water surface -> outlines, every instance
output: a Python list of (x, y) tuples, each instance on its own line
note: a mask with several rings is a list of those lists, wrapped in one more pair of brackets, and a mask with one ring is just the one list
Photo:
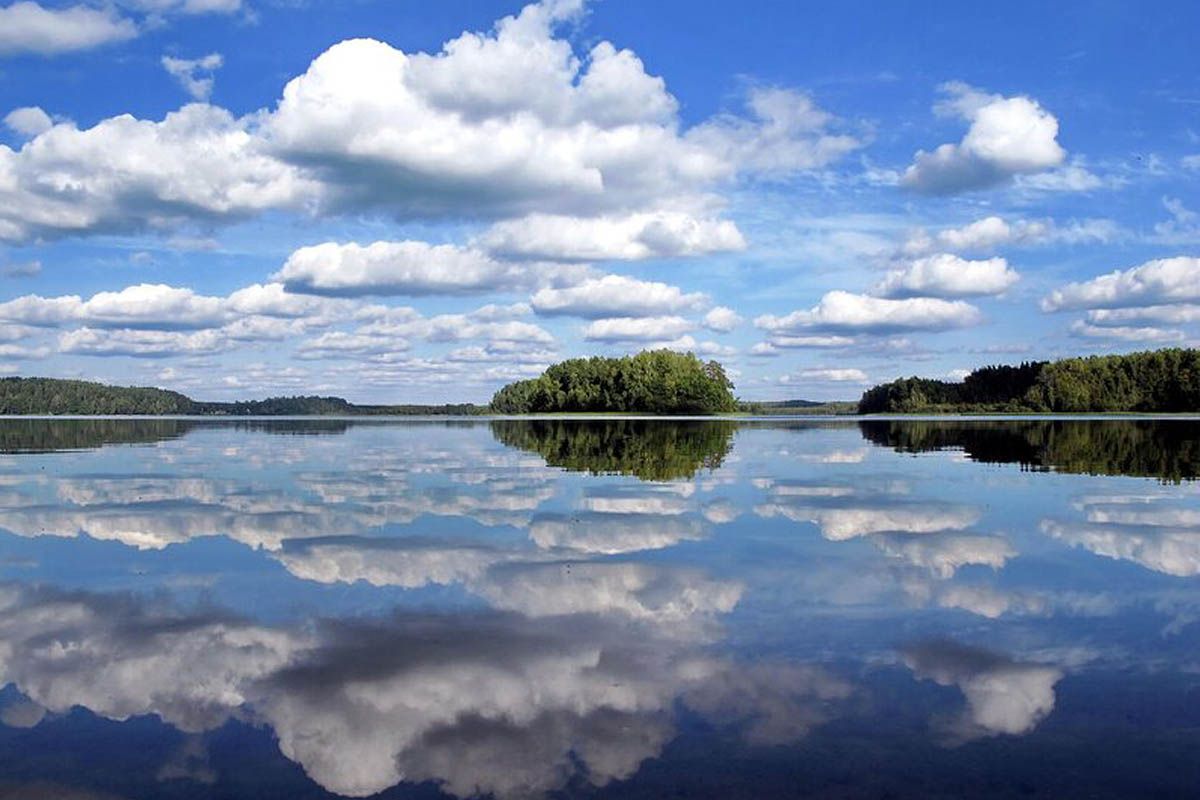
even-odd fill
[(1186, 419), (725, 421), (607, 420), (7, 420), (0, 430), (0, 798), (529, 797), (1195, 797), (1200, 770), (1200, 422)]

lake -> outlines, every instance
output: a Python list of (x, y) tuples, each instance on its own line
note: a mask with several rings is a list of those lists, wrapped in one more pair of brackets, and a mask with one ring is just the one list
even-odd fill
[(1200, 783), (1200, 421), (1193, 419), (1026, 419), (904, 420), (3, 420), (0, 435), (0, 798), (122, 798), (521, 797), (1196, 797)]

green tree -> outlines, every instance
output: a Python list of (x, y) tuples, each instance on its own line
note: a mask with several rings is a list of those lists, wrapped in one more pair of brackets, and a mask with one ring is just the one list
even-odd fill
[(961, 384), (912, 377), (867, 389), (859, 403), (859, 413), (908, 413), (957, 411), (1070, 412), (1188, 412), (1200, 410), (1200, 350), (1176, 348), (1129, 354), (1066, 359), (1054, 362), (1030, 362), (1015, 366), (990, 366), (973, 371)]
[(716, 361), (703, 362), (691, 353), (683, 354), (668, 350), (655, 350), (621, 358), (596, 357), (571, 359), (552, 365), (539, 377), (506, 385), (496, 393), (491, 404), (493, 412), (505, 414), (576, 412), (637, 412), (673, 415), (726, 413), (737, 409), (732, 384), (722, 366)]

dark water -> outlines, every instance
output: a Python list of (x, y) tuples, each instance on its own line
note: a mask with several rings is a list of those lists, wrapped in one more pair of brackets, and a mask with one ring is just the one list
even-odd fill
[(1200, 422), (1184, 420), (1028, 421), (676, 422), (650, 420), (421, 422), (112, 420), (0, 421), (0, 798), (311, 798), (347, 796), (794, 797), (1197, 797), (1200, 784)]

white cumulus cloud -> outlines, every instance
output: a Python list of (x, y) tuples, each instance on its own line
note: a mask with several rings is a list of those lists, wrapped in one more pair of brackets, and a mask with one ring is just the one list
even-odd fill
[(531, 305), (536, 313), (547, 316), (560, 315), (596, 319), (606, 317), (639, 317), (667, 315), (682, 311), (694, 310), (708, 301), (701, 293), (685, 293), (678, 288), (665, 283), (645, 281), (620, 275), (607, 275), (600, 278), (589, 279), (576, 286), (561, 288), (543, 288), (532, 296)]
[(88, 49), (133, 38), (139, 33), (134, 22), (120, 16), (109, 9), (94, 8), (83, 4), (61, 8), (47, 8), (35, 2), (24, 0), (0, 9), (0, 56), (27, 53), (50, 55)]
[(937, 331), (971, 326), (982, 320), (977, 308), (961, 300), (951, 301), (934, 298), (887, 299), (839, 291), (826, 293), (816, 307), (806, 311), (796, 311), (784, 316), (762, 315), (755, 320), (756, 326), (767, 331), (784, 334), (811, 331), (842, 333), (883, 333), (903, 331)]
[(935, 194), (946, 194), (997, 185), (1021, 174), (1042, 172), (1058, 166), (1065, 160), (1066, 152), (1057, 142), (1058, 120), (1034, 100), (1024, 96), (1005, 97), (985, 93), (961, 83), (950, 83), (941, 87), (947, 98), (936, 107), (939, 112), (961, 117), (971, 124), (960, 143), (939, 145), (933, 152), (919, 151), (901, 178), (902, 185), (920, 192)]
[[(598, 319), (588, 324), (584, 330), (584, 338), (590, 341), (619, 342), (662, 342), (679, 337), (695, 328), (694, 324), (680, 316), (664, 316), (662, 317), (625, 317)], [(688, 336), (687, 341), (678, 343), (684, 347), (695, 344)]]
[(746, 243), (733, 221), (696, 218), (687, 213), (659, 211), (589, 218), (536, 214), (497, 223), (482, 236), (479, 243), (482, 248), (500, 257), (555, 261), (633, 260), (693, 256), (745, 249)]
[(529, 285), (530, 269), (524, 266), (496, 261), (480, 251), (448, 244), (434, 245), (419, 241), (379, 241), (368, 245), (328, 242), (295, 250), (273, 279), (283, 283), (289, 291), (315, 294), (349, 296), (384, 295), (404, 295), (408, 296), (474, 294), (518, 288)]
[(877, 294), (887, 297), (913, 297), (924, 296), (948, 298), (998, 295), (1004, 293), (1019, 280), (1019, 274), (1008, 266), (1006, 259), (998, 257), (982, 260), (968, 260), (952, 254), (944, 253), (916, 259), (900, 269), (890, 271), (874, 289)]
[(732, 331), (741, 323), (742, 319), (733, 309), (722, 306), (718, 306), (709, 310), (703, 318), (703, 325), (710, 330), (720, 333), (726, 333)]
[(808, 382), (857, 383), (868, 383), (868, 378), (865, 372), (856, 368), (811, 368), (801, 370), (793, 375), (786, 375), (780, 378), (780, 383)]
[[(745, 244), (734, 223), (717, 218), (717, 190), (739, 174), (822, 167), (853, 144), (828, 130), (837, 122), (806, 97), (780, 90), (750, 93), (751, 118), (727, 116), (686, 129), (661, 78), (647, 74), (637, 55), (604, 42), (579, 55), (557, 29), (582, 13), (582, 3), (533, 3), (485, 33), (463, 33), (435, 53), (408, 53), (376, 40), (358, 39), (334, 44), (285, 86), (275, 107), (238, 117), (223, 109), (197, 102), (154, 122), (121, 114), (83, 130), (67, 122), (43, 131), (18, 151), (0, 145), (0, 240), (19, 241), (233, 221), (269, 210), (331, 213), (366, 210), (408, 219), (529, 219), (492, 232), (496, 252), (567, 259), (671, 257), (741, 249)], [(4, 47), (49, 48), (24, 21), (32, 18), (61, 47), (75, 20), (132, 37), (137, 26), (89, 6), (53, 12), (25, 1), (0, 10), (10, 24), (0, 25), (0, 53)], [(232, 0), (144, 0), (134, 10), (146, 15), (237, 10)], [(195, 97), (207, 97), (215, 58), (164, 62)]]
[(37, 136), (54, 126), (53, 119), (40, 107), (33, 106), (16, 108), (7, 114), (4, 118), (4, 123), (8, 128), (21, 135), (29, 137)]
[(1200, 301), (1200, 258), (1181, 256), (1172, 258), (1153, 260), (1123, 271), (1119, 270), (1088, 281), (1069, 284), (1051, 292), (1041, 303), (1042, 309), (1049, 312), (1076, 309), (1111, 309), (1138, 306), (1149, 306)]

